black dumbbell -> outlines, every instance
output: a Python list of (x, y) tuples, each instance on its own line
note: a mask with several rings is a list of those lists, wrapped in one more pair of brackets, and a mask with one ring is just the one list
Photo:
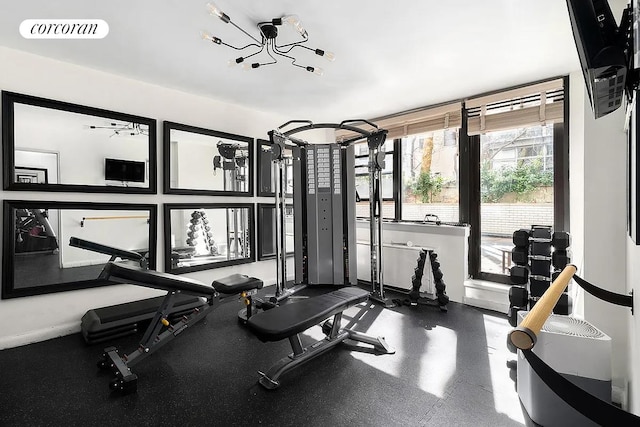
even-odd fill
[(570, 237), (569, 233), (562, 231), (557, 231), (553, 233), (552, 242), (553, 245), (556, 250), (566, 250), (570, 245)]
[(551, 278), (545, 279), (541, 279), (540, 276), (536, 276), (536, 278), (531, 278), (529, 282), (529, 291), (531, 297), (541, 297), (544, 293), (549, 287), (551, 283)]
[(514, 307), (526, 307), (528, 303), (529, 299), (528, 292), (526, 288), (521, 286), (511, 286), (509, 290), (509, 297), (510, 305)]
[(516, 327), (518, 324), (518, 314), (517, 316), (518, 311), (522, 310), (522, 308), (520, 307), (515, 307), (513, 306), (509, 308), (508, 315), (509, 324), (513, 327)]
[(570, 262), (570, 258), (566, 250), (555, 250), (552, 254), (552, 263), (554, 268), (558, 269), (562, 269)]
[(529, 244), (529, 240), (530, 234), (529, 230), (525, 229), (520, 229), (513, 232), (513, 244), (517, 247), (527, 247)]
[(530, 254), (538, 256), (546, 256), (551, 257), (551, 242), (537, 241), (532, 241), (530, 247)]
[(557, 303), (553, 309), (553, 313), (561, 315), (569, 315), (572, 310), (572, 300), (570, 296), (566, 293), (562, 293)]
[(547, 259), (541, 258), (535, 259), (531, 259), (530, 264), (531, 274), (538, 276), (550, 277), (551, 271), (551, 259)]
[(526, 284), (529, 278), (529, 271), (526, 267), (522, 266), (514, 266), (510, 268), (510, 274), (511, 284), (522, 285)]
[(514, 247), (511, 254), (512, 262), (517, 265), (523, 265), (523, 266), (528, 264), (528, 247)]
[(551, 241), (552, 238), (551, 227), (545, 226), (539, 226), (533, 225), (531, 231), (531, 238), (535, 240), (540, 240)]

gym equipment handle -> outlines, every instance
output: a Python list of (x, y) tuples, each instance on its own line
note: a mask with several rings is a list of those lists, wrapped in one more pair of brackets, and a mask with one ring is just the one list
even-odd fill
[(577, 271), (576, 265), (568, 264), (540, 298), (518, 326), (509, 333), (509, 339), (514, 346), (522, 350), (529, 350), (535, 345), (538, 335), (545, 322), (552, 312), (553, 308), (566, 288), (569, 282)]

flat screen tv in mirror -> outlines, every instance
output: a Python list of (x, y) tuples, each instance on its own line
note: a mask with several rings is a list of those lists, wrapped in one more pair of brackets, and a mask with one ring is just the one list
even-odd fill
[(619, 26), (616, 22), (608, 2), (604, 0), (567, 0), (570, 21), (591, 105), (596, 119), (604, 116), (614, 111), (623, 105), (625, 98), (632, 97), (632, 89), (637, 83), (636, 74), (633, 70), (632, 7), (625, 8)]
[[(152, 119), (10, 92), (2, 91), (3, 142), (4, 166), (3, 185), (5, 190), (68, 191), (122, 193), (157, 193), (156, 174), (156, 121)], [(109, 179), (105, 158), (126, 160), (137, 167), (125, 169), (130, 176), (118, 176), (126, 179)], [(42, 170), (41, 174), (24, 173)]]
[(110, 181), (117, 181), (126, 183), (133, 182), (145, 182), (145, 162), (117, 159), (105, 158), (105, 180)]
[(244, 136), (232, 134), (171, 122), (164, 122), (163, 128), (164, 152), (164, 192), (170, 194), (192, 194), (238, 196), (253, 196), (253, 157), (254, 143), (252, 138)]
[(72, 290), (105, 285), (110, 283), (97, 278), (105, 263), (112, 259), (116, 262), (122, 262), (154, 270), (156, 257), (157, 206), (144, 204), (99, 203), (7, 200), (4, 202), (2, 299)]

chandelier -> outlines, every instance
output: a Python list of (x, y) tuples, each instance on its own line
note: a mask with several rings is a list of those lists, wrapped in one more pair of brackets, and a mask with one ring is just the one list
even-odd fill
[(148, 125), (130, 122), (122, 123), (112, 122), (107, 125), (102, 126), (96, 125), (89, 125), (88, 128), (91, 129), (104, 129), (109, 130), (114, 132), (109, 137), (118, 136), (135, 136), (140, 135), (149, 136), (149, 129)]
[[(249, 70), (277, 63), (279, 57), (290, 59), (292, 65), (302, 68), (309, 72), (319, 75), (323, 75), (323, 70), (318, 67), (298, 64), (296, 58), (291, 54), (292, 50), (298, 48), (308, 50), (331, 61), (336, 58), (333, 53), (319, 49), (311, 48), (304, 44), (308, 41), (308, 34), (296, 15), (289, 15), (263, 22), (257, 23), (260, 39), (255, 37), (232, 21), (230, 17), (219, 9), (215, 4), (208, 2), (207, 6), (211, 14), (216, 16), (225, 23), (232, 25), (254, 41), (242, 47), (237, 47), (224, 42), (219, 38), (203, 31), (202, 38), (216, 44), (226, 46), (238, 51), (243, 51), (247, 48), (247, 54), (228, 61), (231, 66), (241, 64), (244, 69)], [(284, 25), (291, 26), (301, 39), (297, 41), (282, 44), (278, 44), (278, 28)], [(263, 52), (267, 53), (261, 57), (266, 59), (266, 62), (251, 62), (250, 58), (256, 57)]]

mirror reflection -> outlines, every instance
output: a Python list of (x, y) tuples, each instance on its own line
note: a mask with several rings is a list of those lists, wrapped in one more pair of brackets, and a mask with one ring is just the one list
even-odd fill
[[(258, 260), (264, 260), (276, 257), (276, 236), (275, 229), (276, 213), (275, 204), (258, 204)], [(286, 205), (284, 214), (285, 234), (285, 243), (287, 256), (294, 255), (294, 232), (293, 205)]]
[(170, 248), (165, 254), (165, 264), (167, 272), (178, 273), (201, 270), (251, 262), (255, 260), (254, 250), (253, 205), (249, 204), (210, 204), (206, 205), (165, 205), (165, 241)]
[[(271, 149), (271, 142), (266, 140), (258, 140), (258, 196), (272, 197), (275, 196), (276, 184), (275, 180), (278, 175), (276, 166), (274, 164)], [(285, 149), (285, 195), (293, 197), (293, 168), (292, 151), (289, 149)]]
[(151, 205), (95, 204), (87, 203), (24, 201), (4, 201), (4, 231), (5, 235), (3, 276), (3, 298), (30, 295), (76, 289), (106, 284), (97, 279), (105, 263), (111, 260), (151, 268), (155, 268), (155, 235), (156, 207)]
[(252, 181), (252, 158), (253, 142), (251, 138), (169, 122), (164, 122), (165, 172), (165, 192), (180, 194), (200, 194), (251, 195), (253, 190)]
[(18, 94), (3, 92), (3, 109), (7, 122), (4, 134), (5, 166), (5, 190), (39, 190), (144, 193), (155, 192), (155, 120)]

